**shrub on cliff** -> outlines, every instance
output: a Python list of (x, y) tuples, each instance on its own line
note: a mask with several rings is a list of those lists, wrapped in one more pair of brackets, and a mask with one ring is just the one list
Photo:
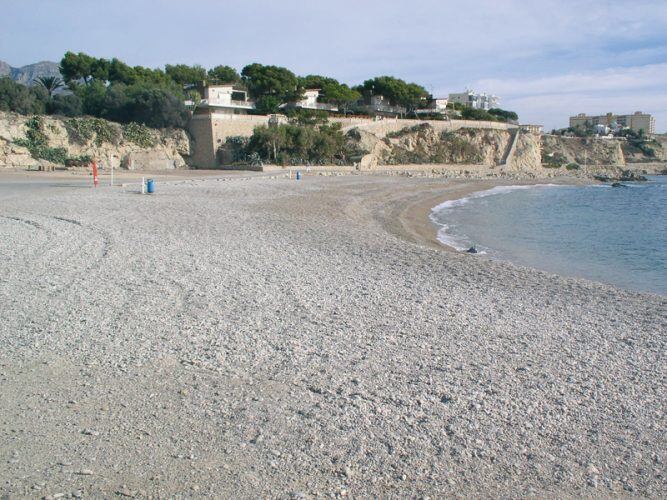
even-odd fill
[(63, 148), (53, 148), (48, 146), (48, 139), (44, 131), (44, 125), (42, 116), (35, 116), (26, 123), (27, 132), (25, 138), (15, 140), (14, 143), (25, 148), (30, 152), (32, 157), (36, 159), (43, 159), (55, 163), (64, 164), (67, 158), (67, 150)]

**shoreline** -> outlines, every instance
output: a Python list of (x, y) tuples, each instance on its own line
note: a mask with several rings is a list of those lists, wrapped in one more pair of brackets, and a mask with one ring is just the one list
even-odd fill
[(589, 181), (575, 178), (546, 178), (548, 179), (505, 180), (501, 179), (483, 180), (455, 180), (451, 189), (446, 189), (436, 195), (429, 195), (422, 200), (409, 205), (401, 213), (399, 217), (403, 230), (403, 236), (410, 240), (416, 238), (427, 246), (454, 253), (465, 253), (440, 241), (437, 236), (440, 226), (430, 219), (430, 215), (437, 206), (447, 201), (453, 201), (467, 197), (475, 193), (485, 191), (500, 186), (520, 186), (546, 184), (571, 185), (587, 185), (596, 184), (594, 180)]

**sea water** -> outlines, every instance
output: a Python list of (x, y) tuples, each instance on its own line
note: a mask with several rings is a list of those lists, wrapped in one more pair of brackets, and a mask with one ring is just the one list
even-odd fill
[(534, 186), (503, 186), (475, 193), (465, 198), (446, 202), (433, 209), (431, 219), (440, 226), (438, 237), (441, 242), (463, 251), (473, 246), (490, 258), (502, 259), (564, 275), (587, 278), (635, 291), (645, 291), (667, 295), (667, 176), (650, 176), (648, 182), (636, 183), (624, 183), (624, 187), (612, 187), (608, 185), (573, 186), (538, 185)]

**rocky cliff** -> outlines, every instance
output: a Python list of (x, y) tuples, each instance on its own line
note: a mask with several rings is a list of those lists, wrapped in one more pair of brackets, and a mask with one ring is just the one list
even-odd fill
[(155, 130), (136, 124), (122, 125), (91, 117), (73, 118), (61, 118), (46, 116), (29, 117), (12, 113), (0, 113), (0, 167), (27, 168), (53, 167), (62, 168), (80, 166), (95, 158), (102, 169), (113, 167), (118, 168), (156, 170), (182, 168), (187, 167), (185, 159), (189, 156), (190, 140), (183, 130)]
[(611, 165), (622, 166), (626, 164), (620, 141), (612, 139), (603, 139), (568, 137), (544, 135), (542, 139), (542, 163), (546, 165), (566, 165), (572, 163), (583, 165)]
[[(439, 164), (444, 165), (471, 164), (495, 168), (500, 172), (524, 174), (534, 177), (550, 177), (564, 175), (590, 176), (605, 172), (612, 176), (618, 176), (626, 168), (625, 141), (612, 139), (574, 138), (536, 134), (515, 129), (505, 130), (470, 127), (439, 131), (426, 122), (382, 135), (360, 128), (350, 130), (347, 135), (349, 147), (356, 152), (361, 169), (373, 169), (387, 165), (408, 164)], [(656, 154), (656, 160), (660, 160), (665, 150), (653, 144)], [(647, 157), (637, 153), (630, 161)]]
[(481, 164), (489, 166), (500, 164), (507, 153), (512, 135), (507, 130), (475, 129), (467, 128), (454, 131), (438, 131), (428, 124), (424, 123), (379, 137), (371, 132), (361, 129), (354, 129), (347, 133), (351, 148), (358, 151), (364, 164), (370, 162), (374, 165), (425, 164)]

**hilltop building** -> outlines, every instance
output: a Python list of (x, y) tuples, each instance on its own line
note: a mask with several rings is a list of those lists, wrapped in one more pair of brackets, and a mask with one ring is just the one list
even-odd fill
[(391, 104), (389, 100), (382, 95), (378, 94), (369, 96), (362, 107), (370, 113), (374, 115), (391, 117), (402, 116), (407, 113), (407, 109), (404, 107)]
[(486, 110), (499, 107), (500, 97), (493, 95), (489, 95), (485, 93), (476, 93), (472, 90), (467, 89), (462, 93), (449, 93), (449, 102), (454, 104), (457, 103), (462, 104), (470, 108)]
[(601, 129), (610, 130), (614, 132), (624, 128), (629, 128), (636, 132), (643, 130), (645, 134), (650, 135), (655, 134), (655, 118), (649, 114), (638, 111), (633, 114), (627, 115), (616, 115), (612, 113), (607, 113), (606, 115), (590, 116), (583, 113), (577, 115), (569, 118), (569, 126), (573, 128), (577, 126), (587, 128)]
[(428, 100), (426, 107), (415, 110), (417, 114), (438, 114), (447, 115), (447, 110), (448, 98), (432, 98)]
[(196, 87), (196, 88), (202, 98), (197, 110), (205, 110), (233, 114), (247, 114), (248, 110), (255, 109), (255, 103), (248, 99), (247, 91), (243, 89), (237, 88), (234, 84), (208, 85), (204, 82)]
[(321, 97), (321, 89), (306, 89), (301, 100), (294, 102), (281, 105), (281, 108), (297, 108), (313, 110), (322, 110), (332, 112), (337, 112), (338, 108), (332, 104), (319, 102), (319, 98)]

